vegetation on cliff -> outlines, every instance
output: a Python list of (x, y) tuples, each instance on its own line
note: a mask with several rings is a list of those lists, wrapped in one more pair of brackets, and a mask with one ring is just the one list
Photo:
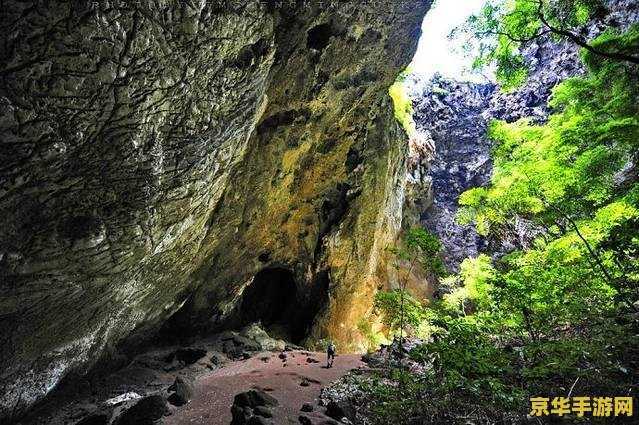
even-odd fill
[[(568, 79), (555, 88), (549, 103), (554, 112), (544, 124), (527, 121), (492, 123), (489, 133), (494, 142), (492, 179), (488, 186), (469, 190), (461, 195), (459, 220), (475, 224), (480, 233), (497, 239), (515, 233), (522, 222), (532, 229), (532, 242), (496, 260), (484, 255), (464, 261), (459, 274), (442, 280), (441, 296), (419, 313), (427, 323), (430, 338), (409, 353), (410, 360), (426, 366), (423, 370), (407, 372), (405, 361), (378, 379), (368, 380), (361, 386), (376, 401), (371, 404), (376, 423), (458, 423), (462, 420), (517, 423), (530, 412), (530, 397), (625, 396), (634, 394), (639, 366), (638, 290), (639, 286), (639, 183), (637, 177), (637, 157), (639, 138), (639, 85), (637, 67), (632, 61), (617, 57), (615, 52), (638, 52), (638, 25), (623, 33), (606, 32), (584, 47), (582, 57), (589, 71), (585, 76)], [(496, 64), (502, 76), (517, 77), (507, 84), (521, 82), (521, 74), (500, 56), (504, 41), (501, 34), (487, 60)], [(495, 24), (497, 29), (511, 24), (512, 15), (505, 14)]]
[(474, 68), (481, 68), (487, 65), (496, 65), (496, 78), (506, 90), (514, 88), (525, 82), (527, 75), (527, 65), (520, 49), (531, 41), (548, 36), (566, 40), (579, 46), (587, 53), (620, 62), (639, 64), (639, 53), (631, 35), (621, 38), (612, 36), (611, 32), (595, 40), (589, 40), (583, 35), (588, 33), (586, 28), (593, 18), (600, 18), (607, 13), (606, 2), (601, 0), (516, 0), (512, 1), (490, 0), (485, 5), (480, 13), (470, 18), (465, 29), (471, 37), (469, 41), (477, 45), (478, 55), (474, 63)]
[(416, 127), (413, 118), (413, 107), (412, 100), (405, 85), (405, 81), (407, 76), (411, 71), (407, 68), (400, 74), (394, 83), (389, 89), (389, 94), (393, 102), (394, 116), (409, 136), (413, 136), (416, 132)]

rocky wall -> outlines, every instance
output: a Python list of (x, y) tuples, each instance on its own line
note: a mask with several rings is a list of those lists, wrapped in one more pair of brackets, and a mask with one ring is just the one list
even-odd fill
[(333, 337), (344, 347), (356, 347), (361, 338), (356, 325), (369, 311), (373, 293), (385, 278), (384, 247), (393, 240), (400, 226), (408, 142), (393, 117), (387, 89), (414, 51), (429, 0), (311, 1), (102, 1), (3, 2), (1, 16), (0, 128), (0, 417), (17, 415), (47, 394), (70, 371), (82, 373), (122, 344), (138, 344), (167, 322), (189, 332), (205, 332), (232, 323), (234, 310), (245, 286), (260, 269), (277, 266), (292, 271), (298, 284), (300, 320), (307, 320), (311, 338)]

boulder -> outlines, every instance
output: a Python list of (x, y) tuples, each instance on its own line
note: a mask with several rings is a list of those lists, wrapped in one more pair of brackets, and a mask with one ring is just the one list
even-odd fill
[(222, 345), (222, 349), (223, 353), (227, 355), (231, 360), (237, 360), (243, 358), (243, 352), (242, 348), (238, 346), (232, 341), (225, 341)]
[(175, 361), (182, 363), (184, 365), (190, 365), (196, 363), (200, 359), (206, 356), (207, 350), (200, 348), (186, 347), (188, 348), (180, 348), (174, 351), (168, 355), (165, 359), (167, 363), (172, 363)]
[(242, 335), (235, 335), (233, 339), (233, 343), (238, 347), (245, 351), (261, 351), (261, 345), (255, 341), (246, 337)]
[(276, 406), (280, 403), (275, 398), (263, 391), (254, 389), (246, 392), (240, 393), (235, 396), (234, 401), (234, 405), (242, 407), (249, 407), (254, 408), (258, 406)]
[(248, 392), (252, 395), (251, 396), (254, 401), (256, 406), (277, 406), (279, 403), (277, 399), (265, 392), (260, 390), (252, 390)]
[(172, 393), (167, 400), (172, 404), (176, 406), (181, 406), (189, 402), (193, 398), (195, 391), (195, 386), (193, 382), (189, 379), (182, 376), (177, 376), (173, 384), (169, 387), (169, 391), (173, 391), (173, 395)]
[(154, 425), (154, 422), (161, 418), (169, 412), (168, 406), (164, 397), (160, 395), (152, 395), (142, 399), (133, 406), (122, 413), (115, 422), (116, 425)]
[(303, 425), (312, 425), (312, 422), (310, 418), (306, 416), (302, 415), (300, 415), (298, 419), (299, 423)]
[(247, 406), (240, 406), (235, 404), (231, 407), (232, 419), (231, 425), (246, 425), (253, 414), (253, 412), (251, 408)]
[(277, 406), (279, 403), (275, 398), (263, 391), (253, 389), (245, 392), (240, 393), (235, 396), (233, 405), (231, 409), (232, 417), (232, 421), (231, 425), (266, 424), (272, 423), (265, 418), (271, 418), (273, 414), (269, 407)]
[(355, 410), (353, 406), (349, 403), (345, 401), (330, 401), (326, 408), (326, 415), (330, 417), (339, 421), (345, 418), (353, 420), (355, 416)]
[(224, 354), (216, 352), (214, 352), (209, 359), (211, 364), (215, 366), (219, 366), (223, 364), (227, 360)]
[(242, 335), (258, 344), (261, 350), (270, 351), (283, 351), (286, 347), (286, 343), (282, 340), (271, 338), (267, 332), (257, 323), (254, 323), (242, 329), (241, 334)]
[(253, 409), (255, 415), (260, 416), (266, 418), (271, 418), (273, 417), (273, 413), (271, 409), (265, 406), (258, 406)]
[(369, 367), (373, 368), (377, 368), (382, 367), (388, 362), (388, 357), (379, 352), (375, 352), (373, 353), (369, 353), (362, 356), (361, 360), (365, 363), (367, 363)]
[(261, 416), (253, 416), (248, 419), (247, 424), (248, 425), (271, 425), (274, 423), (273, 422)]

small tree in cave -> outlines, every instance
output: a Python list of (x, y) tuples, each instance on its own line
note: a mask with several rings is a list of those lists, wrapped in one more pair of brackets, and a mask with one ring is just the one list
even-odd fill
[(397, 271), (399, 279), (399, 288), (389, 292), (380, 292), (376, 295), (374, 307), (380, 310), (384, 318), (384, 323), (394, 332), (399, 331), (399, 338), (400, 346), (408, 329), (416, 329), (425, 317), (425, 312), (420, 302), (411, 296), (407, 291), (407, 285), (411, 274), (418, 265), (438, 276), (446, 275), (446, 269), (439, 255), (442, 245), (435, 235), (422, 228), (413, 228), (406, 233), (403, 244), (388, 248), (394, 257), (393, 266)]
[(401, 336), (402, 331), (408, 333), (417, 329), (425, 318), (425, 312), (422, 304), (403, 288), (391, 291), (386, 291), (377, 293), (375, 298), (374, 307), (383, 314), (383, 323), (394, 333), (399, 331)]

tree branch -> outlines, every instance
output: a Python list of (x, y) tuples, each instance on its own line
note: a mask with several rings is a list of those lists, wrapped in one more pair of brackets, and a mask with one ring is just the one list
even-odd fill
[(588, 43), (586, 39), (575, 34), (570, 31), (560, 28), (554, 27), (544, 15), (542, 10), (543, 2), (538, 0), (538, 6), (537, 15), (541, 22), (552, 32), (565, 37), (579, 46), (594, 54), (611, 59), (622, 61), (626, 61), (635, 64), (639, 64), (639, 57), (619, 52), (609, 52), (598, 49)]

